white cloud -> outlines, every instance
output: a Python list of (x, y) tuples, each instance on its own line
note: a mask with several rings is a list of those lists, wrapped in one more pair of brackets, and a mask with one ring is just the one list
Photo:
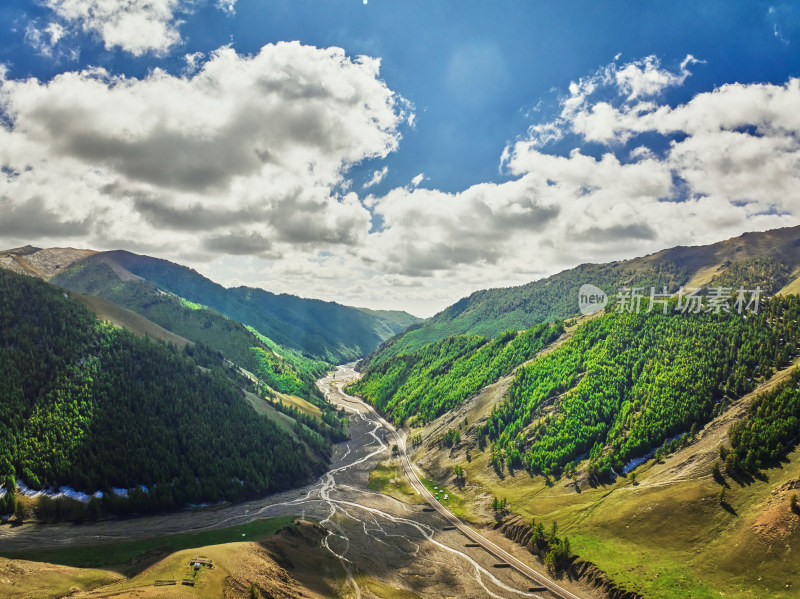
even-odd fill
[(107, 50), (117, 47), (134, 55), (139, 56), (148, 52), (163, 53), (181, 41), (178, 29), (181, 23), (177, 15), (190, 9), (193, 4), (188, 0), (44, 0), (45, 5), (52, 10), (66, 25), (78, 27), (85, 32), (97, 34), (103, 41)]
[[(667, 147), (658, 163), (675, 179), (685, 184), (685, 189), (673, 191), (671, 195), (709, 196), (734, 206), (745, 207), (748, 214), (796, 213), (800, 205), (800, 115), (796, 108), (800, 103), (800, 80), (792, 79), (783, 85), (753, 84), (728, 84), (709, 92), (698, 94), (686, 104), (674, 107), (655, 101), (639, 102), (639, 92), (632, 94), (631, 90), (646, 87), (647, 83), (630, 84), (628, 79), (631, 69), (629, 64), (618, 71), (629, 75), (614, 77), (611, 84), (617, 88), (622, 99), (616, 105), (604, 100), (592, 101), (593, 90), (555, 121), (541, 126), (555, 128), (559, 135), (576, 134), (581, 140), (603, 143), (612, 147), (635, 139), (642, 134), (662, 135)], [(510, 172), (520, 175), (530, 172), (540, 160), (541, 137), (535, 132), (505, 149), (503, 160)], [(684, 78), (686, 65), (694, 59), (688, 57), (677, 74), (664, 71), (645, 76), (650, 67), (641, 68), (642, 81), (676, 82)], [(630, 152), (630, 160), (652, 160), (656, 154), (647, 146), (639, 146)]]
[(660, 93), (668, 87), (682, 85), (689, 74), (687, 66), (697, 61), (690, 55), (683, 60), (679, 73), (674, 73), (660, 68), (660, 63), (654, 56), (650, 56), (640, 61), (627, 64), (622, 69), (611, 69), (617, 86), (621, 92), (627, 95), (627, 100), (630, 101), (645, 97), (651, 97)]
[(236, 11), (235, 10), (235, 6), (238, 0), (217, 0), (216, 7), (223, 12), (229, 15), (234, 15)]
[(374, 171), (372, 177), (363, 185), (363, 189), (367, 189), (380, 183), (385, 177), (388, 173), (388, 166), (385, 166), (382, 168)]
[[(472, 289), (523, 282), (584, 262), (598, 262), (637, 256), (677, 245), (710, 243), (751, 231), (800, 224), (800, 111), (800, 80), (792, 79), (784, 85), (732, 84), (695, 96), (687, 104), (672, 107), (659, 98), (666, 87), (682, 84), (694, 59), (689, 56), (675, 73), (666, 71), (653, 59), (601, 70), (602, 75), (574, 82), (557, 119), (535, 125), (524, 138), (508, 146), (503, 154), (503, 167), (517, 179), (506, 183), (475, 185), (457, 194), (416, 188), (396, 189), (381, 198), (371, 198), (370, 205), (385, 225), (385, 229), (370, 236), (364, 254), (375, 270), (403, 278), (427, 278), (429, 287), (460, 289), (454, 275), (478, 281)], [(594, 158), (577, 147), (565, 157), (548, 153), (542, 148), (546, 137), (607, 144), (606, 152)], [(663, 140), (653, 145), (653, 134)]]
[(26, 25), (25, 34), (25, 41), (38, 52), (44, 56), (53, 57), (55, 48), (62, 39), (68, 36), (68, 30), (58, 22), (52, 22), (43, 28), (38, 28), (38, 21), (32, 21)]
[[(121, 247), (187, 262), (215, 279), (373, 307), (408, 308), (425, 316), (476, 289), (523, 283), (580, 263), (633, 257), (677, 245), (709, 243), (754, 230), (800, 224), (800, 79), (782, 85), (732, 84), (698, 95), (679, 107), (666, 103), (663, 91), (684, 82), (691, 59), (669, 72), (653, 58), (608, 67), (571, 85), (556, 119), (538, 124), (503, 151), (502, 164), (512, 181), (476, 184), (456, 194), (421, 187), (422, 172), (407, 186), (361, 200), (348, 186), (347, 168), (366, 159), (384, 158), (399, 146), (399, 128), (409, 122), (408, 105), (379, 79), (379, 61), (367, 58), (350, 59), (337, 49), (319, 50), (294, 43), (268, 46), (251, 58), (223, 47), (204, 62), (203, 56), (187, 57), (188, 73), (178, 77), (156, 70), (143, 80), (114, 77), (99, 69), (63, 74), (48, 82), (0, 79), (0, 110), (10, 126), (0, 126), (0, 209), (6, 218), (0, 225), (4, 245), (80, 245), (102, 249)], [(550, 139), (575, 140), (575, 150), (559, 156), (544, 148)], [(375, 171), (365, 188), (389, 172), (386, 166)]]
[[(561, 99), (561, 112), (554, 120), (533, 125), (527, 130), (527, 142), (537, 148), (563, 139), (566, 134), (573, 132), (583, 136), (586, 140), (603, 143), (626, 142), (628, 137), (621, 135), (621, 130), (614, 127), (622, 116), (634, 116), (653, 107), (655, 98), (668, 88), (682, 85), (690, 74), (687, 67), (700, 61), (688, 54), (680, 65), (678, 72), (672, 72), (661, 68), (660, 59), (652, 56), (620, 66), (613, 62), (589, 76), (570, 83), (568, 95)], [(601, 92), (611, 95), (617, 101), (617, 107), (607, 98), (597, 99)]]
[[(143, 79), (112, 76), (100, 68), (62, 74), (49, 81), (0, 79), (0, 109), (10, 126), (0, 126), (0, 164), (9, 175), (0, 178), (0, 198), (7, 210), (23, 215), (30, 206), (38, 207), (52, 243), (69, 243), (76, 235), (91, 247), (128, 247), (195, 256), (245, 253), (273, 257), (307, 248), (359, 245), (370, 229), (370, 216), (355, 194), (338, 195), (347, 167), (364, 159), (383, 158), (398, 146), (400, 125), (405, 121), (403, 102), (379, 79), (379, 60), (362, 57), (350, 60), (340, 48), (319, 49), (292, 42), (266, 46), (253, 57), (244, 57), (227, 47), (217, 50), (193, 75), (175, 76), (156, 69)], [(0, 233), (9, 240), (9, 230)]]

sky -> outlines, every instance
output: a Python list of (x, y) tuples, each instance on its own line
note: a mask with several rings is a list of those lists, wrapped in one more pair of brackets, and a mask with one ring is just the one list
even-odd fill
[(711, 243), (747, 232), (800, 224), (800, 3), (717, 0), (632, 2), (515, 0), (471, 1), (305, 0), (4, 0), (0, 8), (0, 247), (32, 246), (130, 250), (183, 263), (227, 286), (244, 285), (373, 308), (400, 309), (427, 317), (478, 289), (522, 284), (586, 262), (603, 262), (648, 254), (668, 247)]

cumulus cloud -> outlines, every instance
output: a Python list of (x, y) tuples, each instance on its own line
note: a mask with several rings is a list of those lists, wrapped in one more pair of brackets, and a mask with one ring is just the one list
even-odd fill
[[(620, 101), (615, 104), (604, 100), (592, 101), (593, 89), (578, 102), (563, 111), (557, 120), (544, 125), (557, 129), (560, 135), (574, 134), (582, 140), (605, 144), (612, 148), (617, 144), (635, 141), (644, 134), (661, 136), (667, 148), (660, 159), (647, 145), (636, 146), (628, 155), (632, 164), (657, 164), (663, 173), (679, 183), (658, 198), (649, 190), (642, 196), (656, 201), (712, 198), (728, 206), (744, 209), (746, 215), (792, 214), (798, 210), (800, 173), (800, 114), (795, 108), (800, 102), (800, 79), (791, 79), (784, 85), (752, 84), (728, 84), (709, 92), (698, 94), (685, 104), (674, 107), (655, 101), (639, 102), (639, 93), (632, 92), (646, 84), (631, 85), (626, 76), (613, 79)], [(519, 175), (536, 169), (543, 159), (541, 137), (535, 133), (509, 146), (504, 153), (504, 164), (511, 172)], [(652, 67), (639, 68), (642, 80), (674, 83), (684, 77), (686, 66), (692, 58), (687, 56), (678, 73), (670, 73), (659, 68), (661, 74), (645, 75)], [(619, 69), (617, 73), (631, 72), (629, 65)], [(565, 107), (574, 98), (574, 94), (565, 103)]]
[[(8, 219), (0, 222), (0, 234), (7, 245), (79, 243), (100, 249), (120, 247), (186, 261), (223, 283), (236, 282), (355, 304), (410, 309), (427, 315), (476, 289), (523, 283), (578, 264), (634, 257), (676, 245), (709, 243), (746, 232), (800, 223), (800, 79), (780, 84), (729, 84), (695, 96), (681, 106), (668, 104), (665, 91), (685, 83), (693, 57), (669, 70), (653, 57), (607, 67), (572, 84), (555, 118), (537, 123), (504, 150), (500, 164), (511, 180), (474, 185), (456, 193), (421, 187), (422, 173), (407, 186), (363, 198), (349, 188), (348, 167), (368, 159), (383, 159), (399, 146), (401, 126), (409, 122), (409, 105), (380, 81), (378, 59), (347, 57), (342, 50), (310, 48), (294, 43), (265, 46), (256, 56), (244, 57), (225, 47), (209, 56), (187, 56), (187, 70), (181, 77), (156, 70), (143, 79), (115, 78), (101, 69), (65, 73), (48, 82), (9, 79), (0, 71), (0, 208)], [(362, 189), (378, 185), (389, 169), (376, 169)], [(575, 145), (567, 153), (551, 149), (554, 140)]]
[(5, 126), (0, 126), (0, 165), (8, 175), (0, 180), (0, 194), (10, 211), (24, 215), (35, 208), (50, 214), (70, 214), (69, 227), (47, 229), (53, 238), (79, 232), (75, 223), (81, 224), (85, 244), (101, 246), (111, 242), (124, 246), (146, 240), (150, 247), (175, 248), (188, 255), (218, 252), (276, 256), (293, 246), (353, 245), (360, 243), (370, 230), (370, 216), (355, 194), (339, 194), (348, 166), (366, 159), (383, 158), (398, 146), (400, 125), (406, 118), (404, 102), (379, 79), (379, 60), (364, 57), (350, 58), (339, 48), (320, 49), (291, 42), (266, 46), (255, 56), (241, 56), (229, 47), (220, 48), (207, 60), (192, 56), (197, 72), (176, 76), (157, 69), (142, 79), (113, 76), (100, 68), (60, 74), (48, 82), (10, 79), (0, 72), (0, 108)]
[[(283, 281), (285, 291), (309, 292), (331, 299), (396, 307), (411, 307), (425, 315), (478, 288), (519, 284), (586, 262), (600, 262), (638, 256), (676, 245), (711, 243), (749, 231), (800, 224), (800, 80), (792, 79), (783, 85), (731, 84), (697, 95), (684, 105), (672, 106), (663, 99), (668, 88), (683, 85), (696, 59), (689, 57), (670, 71), (652, 56), (632, 63), (611, 65), (572, 84), (555, 119), (538, 123), (503, 151), (502, 167), (514, 179), (501, 183), (481, 183), (454, 194), (412, 185), (365, 199), (379, 227), (343, 253), (317, 258), (294, 256), (262, 267), (262, 281)], [(547, 148), (553, 140), (574, 141), (574, 149), (563, 156)], [(324, 278), (329, 272), (348, 272), (348, 283)], [(295, 275), (282, 267), (302, 263), (303, 275)], [(590, 153), (585, 142), (594, 144)]]
[[(181, 22), (177, 15), (190, 9), (192, 3), (188, 0), (44, 0), (44, 4), (65, 24), (99, 36), (108, 50), (117, 47), (136, 56), (151, 52), (162, 54), (181, 41), (178, 30)], [(226, 0), (225, 4), (233, 8), (234, 1)]]
[[(584, 262), (596, 262), (637, 256), (680, 244), (710, 243), (749, 231), (800, 224), (800, 85), (796, 78), (783, 85), (731, 84), (697, 95), (684, 105), (670, 106), (661, 97), (666, 88), (683, 84), (695, 59), (690, 56), (672, 72), (651, 57), (624, 65), (612, 65), (572, 85), (556, 119), (536, 124), (524, 137), (509, 145), (501, 157), (504, 170), (516, 179), (505, 183), (475, 185), (457, 194), (417, 188), (396, 189), (379, 198), (370, 198), (369, 204), (385, 225), (383, 230), (370, 235), (364, 254), (371, 267), (398, 277), (427, 277), (433, 286), (451, 283), (455, 272), (487, 281), (504, 280), (502, 284), (519, 283)], [(576, 147), (565, 156), (546, 151), (548, 143), (553, 140), (576, 139)], [(607, 149), (590, 154), (582, 147), (586, 141), (605, 145)]]
[[(564, 138), (567, 133), (574, 132), (583, 135), (586, 140), (604, 143), (628, 141), (619, 131), (613, 128), (613, 117), (620, 112), (634, 117), (640, 112), (649, 110), (655, 105), (654, 100), (668, 88), (682, 85), (690, 74), (688, 66), (701, 62), (689, 54), (682, 62), (676, 73), (662, 68), (660, 60), (653, 55), (620, 66), (615, 61), (599, 69), (595, 73), (570, 83), (568, 94), (562, 98), (560, 114), (554, 120), (533, 124), (526, 133), (529, 143), (537, 147), (542, 147)], [(621, 107), (616, 109), (613, 104), (601, 97), (603, 93), (609, 94)]]

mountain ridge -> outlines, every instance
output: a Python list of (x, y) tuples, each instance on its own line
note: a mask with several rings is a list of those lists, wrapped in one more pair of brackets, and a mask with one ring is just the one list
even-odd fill
[[(776, 264), (785, 266), (788, 271), (783, 279), (776, 279), (780, 286), (763, 290), (766, 294), (800, 292), (800, 225), (761, 232), (749, 232), (737, 237), (706, 245), (673, 247), (640, 257), (598, 264), (585, 263), (544, 278), (517, 286), (479, 290), (455, 302), (429, 319), (388, 340), (367, 359), (371, 362), (414, 351), (428, 344), (454, 335), (473, 334), (492, 337), (509, 328), (523, 330), (542, 322), (574, 317), (579, 313), (577, 299), (579, 287), (585, 283), (596, 285), (612, 297), (619, 287), (633, 285), (649, 290), (651, 286), (660, 291), (664, 285), (673, 293), (681, 286), (694, 287), (711, 285), (734, 264), (753, 264), (760, 260), (762, 269)], [(760, 281), (754, 271), (750, 277), (754, 283)], [(751, 284), (742, 276), (742, 285)]]
[[(373, 350), (386, 339), (419, 322), (419, 318), (405, 312), (350, 307), (339, 303), (282, 293), (278, 294), (262, 289), (243, 286), (227, 288), (202, 275), (193, 269), (170, 261), (121, 250), (102, 252), (87, 249), (59, 248), (44, 249), (29, 245), (0, 252), (0, 267), (63, 285), (83, 264), (102, 263), (109, 267), (122, 283), (148, 281), (160, 289), (196, 304), (207, 307), (227, 317), (253, 327), (283, 347), (303, 353), (306, 357), (333, 362), (343, 362), (359, 358)], [(72, 287), (73, 291), (97, 295), (90, 287)], [(104, 285), (94, 282), (97, 289)]]
[(334, 302), (304, 298), (288, 294), (276, 294), (262, 289), (243, 286), (227, 288), (201, 275), (192, 269), (166, 260), (138, 255), (122, 250), (93, 254), (73, 264), (68, 271), (93, 262), (103, 262), (113, 269), (122, 280), (128, 277), (141, 277), (163, 290), (216, 311), (228, 317), (253, 327), (282, 346), (302, 352), (308, 357), (334, 362), (343, 362), (358, 358), (377, 347), (383, 340), (403, 329), (403, 324), (396, 325), (382, 313), (380, 317)]

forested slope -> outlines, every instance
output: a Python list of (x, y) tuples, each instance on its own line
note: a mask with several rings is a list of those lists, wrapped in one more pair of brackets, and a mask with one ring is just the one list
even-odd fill
[(777, 464), (783, 459), (785, 451), (795, 443), (800, 433), (800, 369), (795, 369), (788, 378), (767, 392), (757, 395), (750, 404), (745, 418), (732, 424), (729, 430), (731, 449), (725, 457), (725, 468), (731, 472), (743, 471), (753, 473), (763, 468)]
[(418, 322), (416, 318), (407, 314), (390, 312), (372, 313), (331, 302), (303, 298), (286, 294), (277, 295), (260, 289), (245, 287), (227, 289), (202, 276), (194, 270), (167, 261), (122, 251), (112, 251), (94, 255), (79, 263), (105, 262), (120, 272), (126, 272), (145, 279), (160, 289), (210, 308), (222, 314), (252, 327), (282, 346), (299, 351), (309, 357), (339, 363), (359, 358), (373, 350), (386, 338), (405, 329), (409, 321)]
[(800, 341), (800, 297), (776, 297), (762, 304), (758, 313), (737, 314), (689, 313), (610, 313), (587, 322), (561, 347), (518, 370), (505, 402), (496, 407), (478, 435), (492, 442), (495, 467), (502, 470), (505, 465), (526, 469), (535, 474), (557, 474), (579, 459), (589, 458), (589, 473), (598, 479), (608, 476), (612, 468), (619, 473), (627, 461), (647, 453), (671, 437), (699, 429), (731, 401), (752, 390), (758, 382), (769, 378), (777, 368), (786, 367), (797, 354)]
[(241, 324), (211, 310), (163, 292), (150, 282), (137, 278), (122, 279), (105, 261), (87, 261), (72, 266), (51, 280), (52, 283), (76, 292), (98, 296), (138, 313), (160, 326), (195, 343), (200, 343), (219, 351), (230, 361), (255, 374), (268, 385), (279, 392), (307, 397), (319, 395), (314, 382), (331, 367), (327, 363), (309, 359), (281, 347)]
[(357, 393), (397, 423), (401, 424), (410, 418), (412, 423), (420, 424), (428, 422), (456, 406), (486, 385), (493, 382), (533, 356), (556, 339), (564, 330), (560, 322), (553, 325), (538, 325), (523, 332), (507, 331), (492, 339), (476, 336), (457, 336), (426, 346), (418, 351), (382, 361), (367, 369), (363, 377), (348, 387), (347, 392)]
[(200, 346), (186, 346), (194, 359), (169, 346), (99, 323), (85, 307), (72, 299), (62, 289), (32, 278), (0, 270), (0, 479), (13, 474), (29, 485), (68, 485), (85, 492), (147, 485), (147, 504), (153, 507), (171, 507), (199, 501), (234, 500), (303, 484), (324, 466), (324, 454), (309, 460), (309, 448), (265, 418), (256, 415), (243, 398), (243, 393), (224, 375), (220, 357)]
[(677, 247), (639, 258), (602, 264), (584, 264), (543, 279), (516, 287), (480, 290), (458, 301), (427, 321), (414, 326), (407, 332), (389, 340), (371, 357), (372, 361), (414, 351), (429, 343), (454, 335), (473, 334), (491, 337), (508, 328), (521, 330), (539, 323), (572, 317), (578, 313), (578, 291), (583, 284), (588, 283), (600, 287), (612, 298), (620, 287), (643, 287), (648, 294), (651, 286), (660, 292), (665, 285), (670, 293), (674, 293), (683, 285), (706, 288), (717, 285), (753, 288), (760, 284), (765, 294), (775, 293), (800, 276), (800, 226), (764, 232), (752, 233), (707, 246)]

